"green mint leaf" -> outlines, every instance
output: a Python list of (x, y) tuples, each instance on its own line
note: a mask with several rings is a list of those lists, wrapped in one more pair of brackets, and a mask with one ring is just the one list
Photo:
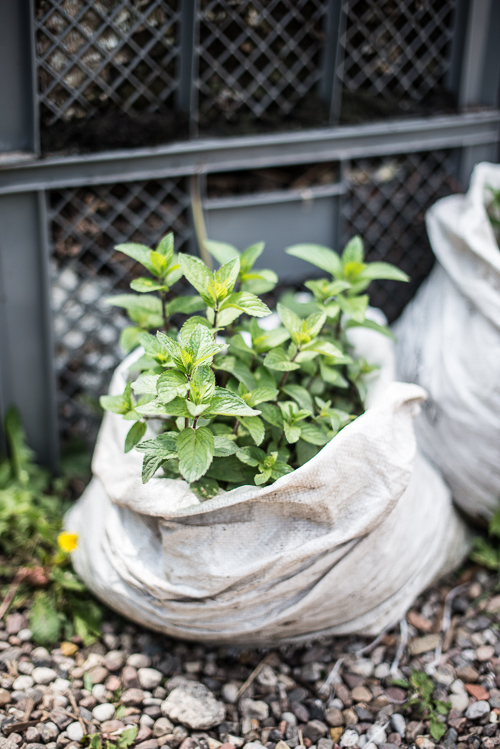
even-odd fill
[(164, 256), (167, 261), (167, 268), (171, 265), (174, 258), (174, 234), (171, 232), (164, 236), (156, 248), (156, 252)]
[(141, 332), (141, 328), (134, 326), (127, 326), (122, 330), (120, 334), (120, 338), (119, 342), (121, 347), (125, 354), (129, 353), (139, 345), (139, 341), (138, 337)]
[[(185, 405), (185, 401), (179, 397), (179, 399), (175, 398), (174, 400), (167, 404), (163, 402), (158, 398), (155, 400), (150, 402), (136, 407), (136, 412), (142, 416), (153, 418), (164, 418), (173, 415), (180, 415), (189, 417), (189, 413)], [(175, 407), (171, 404), (176, 402), (178, 399), (184, 404), (184, 408), (181, 413), (177, 413)]]
[(102, 408), (107, 411), (118, 414), (123, 415), (127, 413), (130, 410), (128, 400), (122, 395), (113, 396), (105, 395), (100, 397), (99, 401)]
[(145, 484), (153, 477), (156, 472), (161, 466), (165, 460), (164, 458), (151, 454), (145, 454), (143, 459), (142, 476), (142, 483)]
[(330, 438), (317, 426), (311, 423), (305, 423), (301, 425), (301, 438), (306, 442), (318, 446), (322, 446), (329, 442)]
[(125, 453), (129, 452), (134, 446), (138, 444), (143, 437), (146, 431), (146, 425), (143, 421), (138, 421), (133, 424), (126, 437), (125, 444)]
[(221, 305), (221, 310), (224, 310), (229, 307), (232, 307), (241, 311), (251, 316), (260, 318), (271, 314), (271, 310), (254, 294), (247, 292), (239, 292), (228, 295)]
[(239, 256), (221, 266), (219, 270), (215, 272), (216, 283), (221, 285), (223, 287), (217, 291), (217, 296), (219, 300), (221, 300), (228, 296), (232, 291), (237, 280), (240, 269), (240, 263)]
[(270, 469), (266, 469), (261, 472), (255, 475), (254, 478), (255, 483), (257, 486), (264, 485), (270, 479), (272, 474), (272, 470)]
[(278, 314), (284, 326), (289, 333), (291, 335), (302, 330), (302, 319), (294, 312), (280, 303), (278, 303), (277, 308)]
[(205, 240), (205, 249), (222, 265), (226, 264), (232, 260), (240, 257), (240, 254), (236, 247), (228, 243), (211, 240)]
[(171, 431), (169, 432), (165, 432), (157, 436), (156, 438), (144, 441), (136, 446), (137, 451), (160, 457), (162, 460), (166, 460), (176, 456), (176, 442), (178, 434), (179, 433)]
[(283, 418), (282, 413), (279, 407), (273, 404), (267, 403), (262, 403), (260, 406), (261, 414), (262, 418), (268, 423), (283, 430)]
[(191, 489), (200, 499), (205, 500), (213, 498), (219, 492), (219, 484), (215, 479), (207, 478), (206, 476), (190, 484)]
[(131, 384), (132, 390), (137, 394), (154, 395), (156, 398), (157, 392), (157, 383), (160, 375), (141, 374), (136, 381)]
[(293, 398), (301, 408), (308, 410), (313, 414), (314, 406), (310, 393), (305, 387), (298, 385), (291, 384), (283, 386), (283, 392)]
[(227, 457), (231, 455), (235, 454), (238, 448), (234, 440), (230, 439), (223, 435), (214, 435), (214, 457)]
[(342, 275), (342, 263), (338, 254), (329, 248), (320, 245), (310, 244), (298, 244), (293, 246), (286, 248), (285, 252), (288, 254), (303, 260), (335, 276)]
[(342, 253), (342, 262), (344, 270), (348, 264), (352, 263), (359, 264), (363, 264), (364, 258), (364, 251), (363, 242), (360, 236), (356, 235), (349, 240)]
[(158, 297), (145, 294), (138, 296), (131, 294), (123, 294), (107, 298), (106, 303), (110, 305), (120, 307), (126, 309), (131, 320), (137, 323), (139, 327), (148, 329), (161, 327), (163, 324), (161, 301)]
[(169, 290), (163, 284), (153, 279), (145, 277), (140, 277), (142, 278), (134, 279), (130, 284), (130, 288), (137, 292), (142, 293), (146, 293), (161, 290)]
[(320, 371), (322, 380), (326, 383), (335, 387), (344, 388), (349, 387), (349, 383), (347, 379), (337, 370), (327, 366), (322, 362), (320, 362)]
[(177, 448), (179, 460), (179, 470), (184, 479), (190, 483), (195, 481), (202, 477), (207, 471), (213, 459), (214, 447), (214, 437), (211, 431), (206, 427), (199, 427), (198, 429), (186, 428), (177, 436)]
[(265, 246), (265, 242), (259, 242), (250, 246), (243, 251), (240, 257), (240, 268), (242, 274), (247, 274), (253, 267), (256, 261), (261, 255), (263, 251)]
[(244, 274), (240, 274), (240, 278), (241, 290), (250, 292), (258, 295), (270, 292), (275, 288), (279, 280), (277, 274), (273, 271), (269, 269), (263, 269), (259, 270), (255, 270)]
[(133, 744), (136, 738), (138, 731), (138, 726), (133, 726), (133, 727), (126, 729), (119, 735), (118, 740), (118, 749), (126, 749)]
[(320, 332), (323, 326), (326, 321), (326, 314), (323, 312), (318, 312), (310, 315), (304, 320), (304, 324), (308, 335), (312, 338), (316, 337)]
[(159, 331), (157, 334), (157, 339), (162, 347), (172, 359), (177, 366), (181, 369), (184, 369), (184, 364), (183, 351), (180, 345), (171, 337)]
[(236, 457), (242, 462), (253, 467), (256, 467), (266, 459), (266, 453), (258, 447), (251, 446), (247, 446), (238, 449), (236, 453)]
[(297, 369), (301, 366), (295, 362), (291, 362), (289, 357), (283, 348), (275, 348), (268, 352), (264, 360), (264, 366), (270, 369), (283, 372), (288, 371), (292, 371)]
[(256, 319), (251, 322), (255, 323), (257, 327), (251, 327), (252, 339), (253, 347), (257, 353), (265, 353), (270, 350), (280, 346), (290, 338), (290, 334), (283, 326), (270, 331), (262, 331), (258, 325)]
[(245, 385), (251, 391), (255, 386), (255, 379), (249, 368), (239, 360), (232, 356), (220, 356), (215, 358), (213, 363), (214, 369), (228, 372), (234, 375), (234, 377)]
[(117, 245), (114, 249), (121, 252), (135, 260), (144, 266), (149, 271), (154, 274), (154, 267), (150, 257), (151, 250), (147, 246), (137, 243), (130, 242)]
[(278, 396), (279, 392), (276, 388), (260, 387), (250, 391), (249, 396), (250, 396), (247, 400), (248, 404), (253, 407), (261, 403), (272, 401), (276, 401)]
[(395, 340), (395, 337), (391, 330), (387, 327), (379, 324), (372, 320), (365, 318), (362, 322), (358, 322), (355, 320), (348, 320), (345, 326), (346, 329), (358, 327), (361, 327), (373, 330), (382, 334), (394, 340)]
[(179, 253), (178, 259), (183, 274), (189, 282), (198, 292), (207, 305), (213, 307), (216, 300), (207, 291), (208, 287), (213, 284), (213, 275), (202, 260), (193, 256)]
[(443, 737), (446, 732), (446, 725), (431, 717), (430, 720), (430, 732), (433, 738), (438, 741)]
[(186, 375), (176, 370), (171, 370), (163, 373), (157, 380), (157, 392), (159, 400), (163, 403), (167, 404), (175, 398), (178, 397), (183, 397), (187, 394), (189, 387)]
[(223, 388), (217, 387), (215, 390), (215, 394), (211, 400), (209, 408), (206, 414), (207, 417), (216, 415), (235, 416), (258, 416), (260, 412), (249, 407), (242, 398), (228, 390)]
[(337, 298), (337, 302), (344, 313), (357, 322), (363, 322), (365, 319), (366, 312), (368, 305), (369, 297), (366, 295), (356, 297), (348, 297), (340, 296)]
[[(322, 354), (329, 357), (343, 357), (343, 352), (332, 343), (328, 341), (320, 339), (316, 339), (303, 346), (303, 352), (314, 352)], [(301, 361), (300, 353), (296, 360)]]
[(301, 436), (301, 427), (296, 425), (290, 425), (285, 420), (284, 425), (284, 430), (286, 439), (288, 443), (292, 444), (298, 441)]
[(380, 279), (407, 282), (410, 280), (409, 276), (398, 268), (388, 263), (382, 262), (374, 262), (366, 265), (359, 275), (357, 280), (361, 281), (382, 280)]
[(211, 361), (214, 355), (218, 353), (223, 349), (227, 347), (226, 343), (219, 344), (215, 342), (212, 334), (205, 325), (198, 324), (190, 336), (189, 341), (186, 347), (193, 357), (193, 368), (200, 366), (203, 362), (207, 362)]
[(174, 314), (179, 313), (190, 315), (196, 312), (203, 310), (205, 305), (200, 295), (187, 295), (185, 296), (179, 296), (175, 298), (167, 303), (167, 314), (170, 316)]
[(277, 460), (273, 466), (271, 472), (271, 477), (276, 480), (284, 475), (291, 473), (294, 469), (290, 466), (284, 462)]
[(255, 444), (258, 446), (263, 442), (265, 435), (265, 427), (263, 421), (259, 417), (255, 416), (256, 417), (241, 417), (240, 421), (244, 428), (247, 430)]

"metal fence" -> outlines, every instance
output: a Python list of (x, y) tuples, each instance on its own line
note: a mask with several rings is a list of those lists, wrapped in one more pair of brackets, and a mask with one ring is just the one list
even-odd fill
[(201, 184), (209, 236), (242, 246), (265, 238), (268, 263), (292, 286), (300, 283), (306, 265), (283, 263), (283, 247), (298, 241), (313, 241), (337, 247), (355, 232), (363, 235), (370, 260), (385, 259), (407, 270), (413, 281), (403, 289), (389, 282), (373, 285), (373, 300), (394, 320), (430, 269), (433, 259), (424, 231), (424, 211), (439, 197), (464, 188), (474, 162), (498, 159), (500, 52), (494, 34), (500, 23), (500, 4), (489, 0), (165, 0), (4, 0), (0, 42), (0, 92), (10, 105), (0, 124), (0, 413), (13, 401), (20, 407), (32, 443), (46, 462), (56, 462), (60, 436), (94, 438), (99, 418), (98, 401), (121, 354), (117, 343), (124, 316), (104, 305), (106, 295), (126, 288), (136, 269), (130, 259), (113, 255), (113, 245), (128, 239), (153, 244), (168, 230), (174, 230), (178, 249), (196, 252), (190, 207), (190, 180), (195, 174)]

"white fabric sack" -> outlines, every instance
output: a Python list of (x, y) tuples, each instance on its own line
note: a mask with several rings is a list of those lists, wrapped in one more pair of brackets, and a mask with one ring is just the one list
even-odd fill
[(437, 202), (428, 212), (426, 218), (429, 238), (438, 263), (396, 325), (395, 330), (398, 341), (396, 351), (398, 379), (419, 384), (428, 391), (429, 397), (415, 423), (418, 445), (440, 470), (451, 488), (456, 502), (471, 517), (488, 519), (499, 506), (500, 496), (500, 251), (486, 212), (487, 186), (500, 188), (500, 166), (484, 163), (475, 167), (468, 194), (448, 197)]
[[(154, 478), (144, 486), (141, 481), (142, 456), (138, 452), (123, 453), (124, 439), (130, 425), (115, 414), (105, 414), (95, 453), (93, 466), (95, 478), (65, 520), (67, 530), (79, 533), (79, 546), (73, 557), (76, 570), (95, 594), (130, 619), (166, 634), (187, 639), (248, 644), (296, 640), (324, 634), (359, 633), (376, 634), (399, 620), (417, 595), (439, 575), (458, 565), (468, 548), (467, 532), (452, 507), (450, 493), (437, 473), (416, 451), (412, 421), (426, 393), (417, 386), (389, 381), (393, 379), (393, 350), (391, 342), (374, 332), (357, 330), (355, 338), (378, 355), (383, 367), (371, 380), (365, 413), (346, 427), (308, 463), (268, 487), (244, 486), (201, 502), (182, 480)], [(122, 393), (131, 356), (115, 372), (110, 393)]]

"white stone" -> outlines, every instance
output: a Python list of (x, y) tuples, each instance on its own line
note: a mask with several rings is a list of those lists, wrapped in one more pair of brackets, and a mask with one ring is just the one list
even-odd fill
[(406, 723), (405, 719), (402, 715), (398, 713), (394, 713), (391, 717), (391, 724), (393, 729), (403, 738), (404, 738), (406, 730)]
[(56, 680), (58, 676), (57, 672), (53, 669), (48, 667), (38, 667), (33, 670), (32, 675), (33, 681), (38, 684), (46, 685)]
[(227, 683), (222, 686), (221, 694), (224, 701), (234, 705), (237, 701), (238, 687), (235, 683)]
[(359, 659), (348, 665), (348, 668), (351, 673), (359, 675), (366, 678), (370, 678), (374, 672), (374, 666), (373, 662), (369, 659)]
[(154, 725), (154, 719), (150, 716), (146, 714), (142, 714), (139, 722), (141, 726), (144, 726), (148, 728), (152, 728)]
[(127, 659), (127, 665), (133, 667), (137, 669), (150, 667), (151, 663), (150, 657), (145, 654), (139, 653), (135, 653), (130, 655)]
[(369, 742), (378, 745), (387, 741), (387, 737), (385, 729), (382, 725), (372, 724), (368, 729), (366, 733)]
[(63, 693), (67, 691), (71, 687), (71, 683), (68, 679), (58, 678), (51, 685), (51, 689), (56, 692)]
[(104, 703), (96, 706), (92, 711), (92, 715), (98, 722), (102, 722), (113, 719), (115, 712), (115, 708), (113, 704), (108, 703)]
[(465, 688), (464, 683), (461, 679), (455, 679), (451, 685), (450, 688), (452, 693), (457, 694), (465, 694), (466, 692)]
[(84, 734), (83, 730), (79, 722), (74, 722), (69, 724), (65, 730), (65, 732), (71, 741), (81, 742), (83, 738)]
[(146, 667), (142, 667), (138, 669), (138, 677), (142, 688), (146, 690), (150, 690), (155, 688), (160, 685), (160, 684), (163, 679), (163, 674), (157, 670), (152, 668)]
[(211, 728), (221, 723), (225, 717), (225, 705), (218, 701), (210, 690), (200, 682), (188, 682), (176, 687), (162, 704), (161, 709), (163, 714), (167, 715), (172, 721), (180, 723), (195, 730), (203, 730)]
[(32, 631), (28, 628), (24, 628), (19, 631), (17, 635), (22, 642), (27, 642), (31, 640), (32, 638)]
[(390, 673), (390, 668), (389, 664), (383, 662), (378, 665), (375, 669), (374, 674), (377, 679), (383, 679), (388, 677)]
[(98, 700), (102, 700), (106, 698), (107, 691), (108, 691), (105, 685), (103, 684), (97, 684), (93, 686), (92, 691), (92, 695)]
[(469, 704), (469, 699), (466, 693), (463, 692), (458, 694), (456, 693), (450, 695), (449, 700), (452, 708), (460, 712), (464, 712), (467, 708)]
[(347, 729), (343, 734), (340, 740), (340, 745), (343, 747), (350, 747), (358, 745), (359, 737), (358, 733), (352, 729)]
[(33, 687), (34, 683), (33, 678), (28, 675), (23, 675), (17, 677), (13, 683), (12, 687), (14, 691), (25, 691)]

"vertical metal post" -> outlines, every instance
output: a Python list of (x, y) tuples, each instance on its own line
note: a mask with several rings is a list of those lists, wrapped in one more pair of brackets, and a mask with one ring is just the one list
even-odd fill
[[(452, 49), (452, 61), (448, 82), (451, 90), (456, 94), (460, 110), (480, 106), (493, 106), (498, 104), (500, 77), (500, 46), (498, 42), (500, 26), (500, 3), (489, 0), (459, 0), (457, 7), (454, 38)], [(462, 187), (466, 189), (472, 169), (476, 163), (483, 160), (494, 161), (498, 160), (498, 143), (465, 148), (460, 153), (457, 175)]]
[(180, 110), (189, 114), (190, 136), (197, 135), (197, 102), (196, 89), (194, 85), (194, 76), (197, 72), (196, 45), (196, 20), (197, 0), (183, 0), (181, 4), (179, 42), (180, 46), (179, 65), (179, 83), (177, 105)]
[(50, 307), (50, 292), (47, 223), (44, 192), (6, 195), (0, 198), (0, 400), (3, 412), (12, 404), (19, 410), (31, 447), (35, 450), (40, 461), (55, 469), (58, 455), (56, 392), (53, 365), (54, 356)]
[(346, 20), (345, 4), (344, 0), (329, 0), (325, 33), (326, 39), (322, 61), (322, 76), (319, 86), (319, 96), (328, 106), (330, 124), (337, 124), (339, 120), (342, 88), (342, 73), (343, 51), (341, 43), (341, 37), (344, 32)]
[(2, 104), (2, 113), (0, 119), (0, 152), (25, 152), (38, 153), (38, 119), (37, 114), (34, 57), (34, 40), (32, 2), (28, 0), (2, 0), (1, 7), (0, 38), (0, 100)]

